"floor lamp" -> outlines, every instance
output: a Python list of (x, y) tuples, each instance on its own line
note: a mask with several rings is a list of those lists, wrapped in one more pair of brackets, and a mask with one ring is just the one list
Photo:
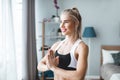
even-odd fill
[(90, 54), (90, 43), (91, 45), (90, 41), (91, 43), (90, 39), (92, 38), (95, 38), (96, 36), (96, 35), (95, 31), (93, 27), (85, 27), (85, 29), (84, 29), (82, 37), (87, 38), (89, 39), (89, 44), (88, 42), (89, 49), (89, 53), (88, 66), (88, 76), (90, 73), (89, 67), (90, 63), (90, 57), (91, 59)]

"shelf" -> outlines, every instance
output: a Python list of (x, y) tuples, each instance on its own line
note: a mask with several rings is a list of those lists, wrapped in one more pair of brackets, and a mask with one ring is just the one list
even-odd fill
[[(57, 22), (51, 21), (49, 22), (45, 22), (43, 23), (50, 24), (60, 24), (60, 22)], [(44, 22), (38, 21), (38, 23), (42, 23)]]
[(46, 50), (50, 49), (50, 47), (46, 45), (45, 45), (41, 47), (39, 51), (42, 51), (43, 49)]
[(46, 77), (47, 80), (54, 80), (54, 77)]
[(39, 35), (39, 38), (44, 38), (42, 37), (47, 38), (48, 38), (55, 39), (53, 38), (58, 39), (62, 39), (66, 37), (64, 36), (58, 36), (46, 35), (45, 36)]

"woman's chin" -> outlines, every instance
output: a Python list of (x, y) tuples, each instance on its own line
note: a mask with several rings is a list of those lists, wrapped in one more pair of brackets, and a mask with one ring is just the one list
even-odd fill
[(64, 36), (67, 34), (63, 33), (61, 34)]

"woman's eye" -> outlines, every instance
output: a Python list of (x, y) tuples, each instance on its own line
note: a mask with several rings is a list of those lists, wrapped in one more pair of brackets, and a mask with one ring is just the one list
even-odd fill
[(70, 21), (66, 21), (63, 23), (68, 23)]
[(69, 23), (71, 21), (66, 21), (68, 20), (64, 21), (61, 21), (59, 22), (64, 24), (65, 23)]

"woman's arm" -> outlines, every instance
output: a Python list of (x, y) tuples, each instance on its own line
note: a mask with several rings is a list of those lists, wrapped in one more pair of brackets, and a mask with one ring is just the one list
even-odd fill
[(77, 66), (76, 70), (71, 71), (73, 70), (66, 70), (59, 68), (58, 67), (54, 65), (54, 60), (53, 62), (54, 58), (52, 56), (54, 55), (49, 54), (47, 58), (48, 58), (47, 63), (48, 67), (55, 73), (53, 74), (56, 74), (68, 80), (83, 80), (86, 73), (87, 67), (87, 62), (88, 50), (88, 46), (86, 45), (82, 42), (81, 42), (76, 50), (77, 55), (78, 59), (77, 57), (78, 62), (77, 60)]
[[(50, 54), (51, 50), (53, 54), (55, 51), (55, 49), (59, 43), (60, 42), (56, 42), (55, 45), (54, 43), (50, 50), (48, 50), (47, 54), (44, 56), (38, 64), (37, 68), (38, 70), (43, 72), (49, 70), (49, 69), (46, 64), (46, 60), (49, 52)], [(57, 60), (55, 61), (57, 61), (56, 66), (58, 62), (58, 57), (56, 57)]]
[(47, 54), (44, 58), (42, 58), (40, 62), (39, 62), (37, 67), (38, 71), (44, 72), (45, 71), (49, 70), (46, 64), (46, 58)]

